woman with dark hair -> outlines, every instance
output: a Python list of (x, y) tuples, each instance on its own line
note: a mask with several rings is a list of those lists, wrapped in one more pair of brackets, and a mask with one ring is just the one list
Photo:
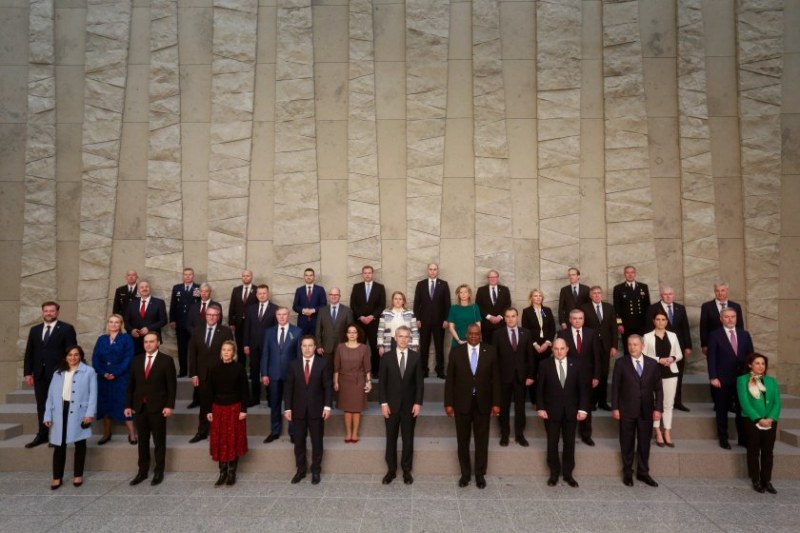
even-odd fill
[(752, 481), (753, 489), (760, 493), (768, 492), (772, 494), (778, 493), (771, 483), (773, 460), (773, 452), (777, 431), (777, 425), (781, 409), (780, 393), (777, 381), (772, 377), (767, 375), (768, 357), (755, 352), (747, 358), (747, 365), (750, 371), (737, 379), (737, 388), (747, 445), (747, 456), (748, 474)]
[(80, 346), (75, 345), (68, 348), (50, 384), (43, 420), (44, 425), (50, 428), (49, 443), (54, 446), (53, 461), (53, 477), (50, 489), (55, 490), (61, 487), (65, 467), (67, 443), (75, 443), (73, 486), (82, 486), (86, 452), (86, 441), (91, 435), (91, 424), (96, 414), (97, 394), (97, 377), (94, 369), (86, 364), (84, 351)]
[(130, 367), (134, 354), (134, 343), (132, 337), (122, 331), (123, 325), (123, 318), (117, 314), (113, 314), (107, 319), (106, 333), (97, 339), (92, 355), (92, 364), (98, 376), (98, 391), (97, 418), (103, 420), (103, 435), (97, 445), (103, 445), (111, 440), (112, 421), (124, 421), (128, 431), (128, 442), (132, 445), (137, 445), (137, 440), (132, 419), (124, 417), (124, 412)]
[[(676, 363), (681, 360), (683, 356), (677, 336), (674, 332), (667, 331), (668, 319), (667, 314), (660, 306), (652, 316), (654, 330), (645, 334), (643, 338), (644, 343), (643, 354), (656, 360), (661, 367), (661, 373), (663, 388), (663, 413), (660, 421), (654, 419), (653, 424), (657, 447), (675, 447), (671, 436), (674, 402), (677, 389), (679, 370)], [(664, 427), (662, 434), (661, 426), (662, 422)]]
[(372, 388), (371, 377), (370, 348), (365, 342), (364, 331), (353, 323), (346, 328), (344, 339), (337, 345), (334, 361), (333, 387), (338, 394), (337, 406), (344, 411), (344, 419), (346, 435), (345, 443), (357, 443), (361, 413), (367, 406), (367, 395)]

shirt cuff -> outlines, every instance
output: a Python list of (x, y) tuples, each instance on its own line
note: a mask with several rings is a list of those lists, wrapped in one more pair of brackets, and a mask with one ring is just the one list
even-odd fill
[(585, 415), (589, 414), (586, 411), (582, 410), (578, 410), (578, 413), (581, 414), (581, 413)]
[(324, 411), (328, 411), (329, 412), (331, 411), (331, 407), (327, 406), (324, 406)]
[(381, 407), (386, 406), (388, 406), (388, 403), (381, 403), (381, 405), (380, 403)]

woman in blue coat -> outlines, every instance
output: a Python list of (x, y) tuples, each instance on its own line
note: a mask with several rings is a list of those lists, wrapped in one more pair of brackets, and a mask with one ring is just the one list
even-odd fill
[(61, 487), (65, 467), (67, 443), (75, 443), (74, 472), (73, 486), (82, 486), (86, 451), (86, 440), (91, 436), (91, 424), (96, 412), (97, 392), (97, 379), (95, 371), (84, 362), (84, 350), (76, 345), (68, 348), (58, 370), (54, 373), (50, 386), (43, 419), (44, 425), (50, 428), (49, 443), (54, 446), (52, 491)]
[(122, 332), (123, 320), (120, 315), (114, 314), (107, 319), (106, 333), (98, 338), (92, 354), (92, 364), (98, 376), (98, 392), (97, 419), (103, 419), (103, 435), (97, 445), (105, 445), (111, 438), (111, 431), (112, 421), (125, 422), (128, 432), (128, 440), (131, 445), (137, 444), (136, 435), (132, 418), (126, 418), (123, 413), (125, 406), (130, 366), (134, 355), (134, 343), (132, 337), (126, 333)]

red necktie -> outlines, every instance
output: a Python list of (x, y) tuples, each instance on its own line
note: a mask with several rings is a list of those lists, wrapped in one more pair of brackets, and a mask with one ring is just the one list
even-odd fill
[(151, 369), (152, 361), (153, 356), (149, 355), (147, 357), (147, 361), (145, 369), (145, 378), (147, 379), (149, 378), (149, 374)]
[(243, 290), (242, 295), (243, 293), (242, 299), (243, 303), (246, 303), (248, 295), (248, 287), (244, 287)]
[(310, 303), (312, 296), (312, 291), (311, 287), (308, 287), (307, 290), (307, 298)]
[(577, 334), (576, 347), (579, 354), (582, 350), (582, 340), (580, 330), (577, 330)]
[(206, 308), (206, 304), (204, 301), (201, 306), (200, 315), (200, 319), (203, 321), (205, 321)]
[(142, 299), (139, 313), (141, 318), (144, 318), (146, 309), (145, 299)]
[(308, 385), (309, 383), (310, 374), (309, 359), (306, 359), (305, 364), (304, 376), (305, 380), (305, 384)]

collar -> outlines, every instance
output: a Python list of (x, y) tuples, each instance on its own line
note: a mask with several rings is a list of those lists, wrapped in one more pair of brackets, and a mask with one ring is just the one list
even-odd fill
[(51, 328), (51, 332), (54, 330), (58, 322), (58, 320), (54, 320), (54, 321), (48, 324), (48, 323), (43, 322), (43, 328), (47, 328), (49, 325)]
[(470, 354), (473, 348), (477, 348), (479, 353), (480, 349), (480, 342), (478, 345), (474, 345), (474, 346), (467, 343), (469, 353), (470, 351)]
[(151, 357), (155, 358), (158, 354), (159, 353), (157, 350), (155, 353), (149, 354), (145, 352), (146, 357)]

